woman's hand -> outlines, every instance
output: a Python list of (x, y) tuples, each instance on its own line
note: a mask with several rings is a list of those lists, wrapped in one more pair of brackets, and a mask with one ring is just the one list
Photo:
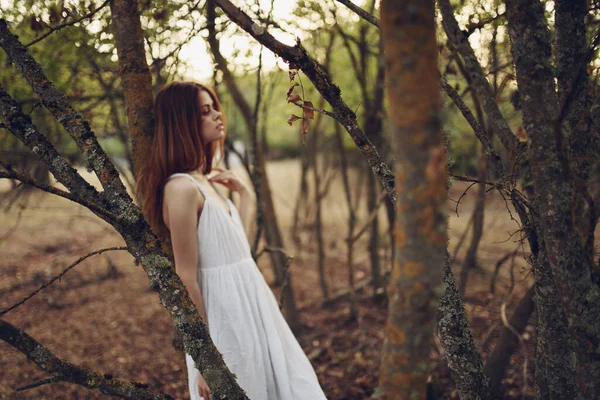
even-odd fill
[(197, 370), (198, 376), (198, 388), (200, 396), (205, 400), (210, 400), (210, 389), (206, 382), (200, 373)]
[(249, 193), (249, 190), (246, 185), (233, 174), (229, 171), (218, 168), (213, 168), (216, 170), (221, 172), (208, 180), (211, 182), (220, 183), (232, 191), (237, 192), (241, 195), (245, 193)]

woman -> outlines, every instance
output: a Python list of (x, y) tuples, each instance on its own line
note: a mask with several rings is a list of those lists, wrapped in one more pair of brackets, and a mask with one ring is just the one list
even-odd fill
[[(143, 213), (157, 232), (168, 232), (171, 240), (176, 270), (186, 287), (203, 320), (207, 323), (212, 340), (250, 399), (265, 400), (325, 399), (315, 373), (280, 312), (276, 300), (253, 261), (242, 221), (247, 222), (252, 194), (246, 186), (230, 172), (223, 171), (209, 178), (218, 155), (222, 155), (225, 127), (222, 109), (215, 94), (208, 88), (196, 83), (174, 82), (163, 88), (157, 95), (155, 105), (156, 125), (150, 157), (138, 180), (138, 194), (143, 200)], [(190, 395), (192, 400), (210, 399), (210, 391), (190, 356), (186, 354)], [(240, 194), (240, 211), (216, 190), (216, 183)]]

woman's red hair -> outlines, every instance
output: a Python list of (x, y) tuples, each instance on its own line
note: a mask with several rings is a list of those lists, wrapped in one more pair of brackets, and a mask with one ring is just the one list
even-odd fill
[[(202, 119), (200, 99), (200, 91), (206, 91), (213, 100), (215, 109), (222, 112), (222, 107), (215, 93), (209, 88), (195, 82), (173, 82), (162, 88), (156, 95), (154, 110), (156, 119), (153, 139), (149, 157), (138, 173), (136, 188), (137, 197), (142, 204), (142, 212), (157, 234), (165, 228), (162, 216), (162, 206), (164, 190), (164, 186), (169, 176), (175, 173), (187, 173), (200, 170), (205, 174), (210, 173), (214, 162), (218, 162), (217, 157), (222, 157), (224, 138), (207, 144), (202, 138)], [(223, 114), (221, 118), (225, 123)]]

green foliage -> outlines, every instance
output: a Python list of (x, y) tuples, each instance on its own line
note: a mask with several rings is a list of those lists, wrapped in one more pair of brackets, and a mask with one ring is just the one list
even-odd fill
[[(126, 130), (127, 123), (118, 74), (117, 58), (110, 25), (110, 9), (106, 7), (93, 16), (57, 31), (29, 49), (58, 88), (69, 96), (74, 106), (87, 119), (111, 155), (124, 156), (127, 137), (123, 138), (118, 133)], [(356, 112), (359, 124), (369, 135), (369, 127), (365, 125), (365, 104), (372, 98), (379, 50), (379, 31), (337, 2), (321, 2), (298, 0), (289, 21), (280, 19), (268, 20), (268, 9), (261, 9), (253, 2), (242, 3), (242, 8), (271, 31), (285, 33), (290, 37), (298, 37), (310, 56), (325, 64), (328, 58), (329, 71), (348, 106)], [(182, 46), (193, 38), (206, 35), (203, 1), (140, 0), (139, 4), (153, 81), (156, 87), (175, 79), (184, 79), (190, 66), (181, 61), (180, 52)], [(496, 16), (504, 11), (503, 1), (460, 0), (455, 2), (457, 16), (461, 25), (470, 35), (471, 42), (488, 75), (491, 84), (497, 88), (500, 107), (516, 132), (520, 126), (520, 114), (509, 101), (517, 98), (508, 39), (504, 18)], [(286, 101), (286, 93), (291, 85), (286, 69), (275, 68), (262, 70), (262, 90), (258, 129), (267, 139), (272, 155), (294, 155), (303, 152), (299, 122), (289, 126), (287, 121), (290, 114), (299, 114), (302, 110)], [(50, 28), (79, 18), (101, 5), (99, 0), (65, 0), (61, 1), (11, 0), (0, 12), (23, 42), (27, 43), (47, 32)], [(42, 107), (34, 107), (37, 101), (29, 86), (12, 67), (0, 69), (0, 83), (20, 102), (38, 126), (67, 156), (76, 157), (78, 152), (64, 131)], [(219, 12), (216, 20), (220, 38), (239, 36), (253, 46), (238, 50), (229, 61), (231, 69), (248, 102), (253, 106), (256, 98), (256, 57), (258, 47), (253, 39), (230, 24)], [(476, 168), (479, 149), (471, 129), (450, 101), (446, 101), (444, 125), (449, 137), (451, 157), (455, 160), (454, 171), (470, 172)], [(446, 39), (442, 29), (438, 29), (440, 48), (440, 69), (452, 83), (460, 86), (459, 91), (474, 112), (476, 108), (452, 49), (445, 47)], [(230, 137), (247, 142), (248, 136), (239, 111), (222, 84), (216, 84), (226, 113)], [(303, 85), (293, 90), (316, 107), (320, 107), (320, 95), (301, 72), (296, 80)], [(316, 120), (310, 120), (308, 134), (320, 134), (326, 142), (334, 133), (334, 120), (323, 115), (319, 132), (315, 132)], [(0, 134), (0, 151), (20, 149), (19, 144), (9, 134)], [(365, 97), (354, 69), (360, 67), (361, 55), (364, 55), (364, 80), (368, 89)], [(361, 6), (378, 14), (376, 1), (366, 0)], [(348, 135), (344, 135), (345, 144), (351, 149), (354, 145)], [(496, 58), (492, 57), (491, 44), (494, 31)], [(4, 53), (0, 51), (0, 65), (8, 66)], [(367, 45), (363, 48), (358, 47), (362, 38)], [(332, 36), (334, 41), (329, 52), (327, 48)], [(384, 137), (390, 135), (384, 122)], [(205, 68), (213, 68), (208, 58)], [(330, 110), (326, 102), (322, 108)]]

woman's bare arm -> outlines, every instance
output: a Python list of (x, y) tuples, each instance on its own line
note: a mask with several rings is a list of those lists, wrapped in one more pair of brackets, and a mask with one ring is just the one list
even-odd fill
[(204, 199), (196, 187), (185, 177), (171, 179), (165, 186), (164, 197), (163, 216), (166, 224), (170, 231), (175, 263), (176, 271), (187, 289), (189, 294), (205, 323), (207, 322), (206, 313), (200, 287), (198, 281), (198, 243), (197, 239), (198, 219), (198, 211), (204, 204)]

